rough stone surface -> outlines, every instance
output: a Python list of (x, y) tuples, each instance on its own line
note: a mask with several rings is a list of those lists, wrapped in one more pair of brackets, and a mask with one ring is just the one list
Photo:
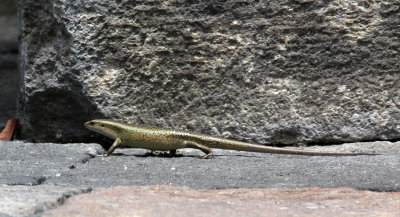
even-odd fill
[(66, 145), (46, 143), (41, 144), (29, 143), (25, 143), (18, 141), (9, 142), (5, 141), (0, 141), (0, 153), (2, 153), (2, 157), (0, 159), (0, 184), (15, 185), (39, 185), (45, 182), (47, 178), (60, 176), (75, 168), (77, 164), (82, 164), (86, 162), (95, 155), (101, 151), (101, 146), (94, 144), (64, 144)]
[(38, 185), (43, 183), (47, 178), (60, 176), (68, 171), (74, 168), (76, 164), (81, 164), (86, 162), (101, 150), (100, 145), (88, 144), (69, 144), (65, 145), (46, 143), (48, 144), (41, 144), (17, 142), (8, 142), (0, 141), (0, 149), (4, 155), (0, 160), (0, 184), (17, 185)]
[(119, 187), (107, 189), (100, 189), (87, 194), (78, 195), (67, 200), (65, 205), (47, 212), (43, 216), (49, 217), (62, 216), (164, 216), (168, 217), (183, 216), (267, 216), (271, 217), (294, 216), (371, 216), (397, 217), (400, 213), (400, 193), (381, 193), (365, 191), (359, 191), (347, 188), (325, 189), (318, 188), (282, 190), (274, 189), (236, 189), (200, 191), (184, 188), (161, 186), (131, 187)]
[[(176, 157), (171, 157), (148, 155), (148, 151), (136, 149), (117, 149), (114, 154), (107, 158), (94, 157), (103, 151), (99, 144), (83, 144), (26, 143), (18, 141), (0, 141), (0, 187), (0, 216), (23, 216), (28, 215), (41, 216), (43, 210), (62, 204), (64, 199), (72, 194), (86, 192), (94, 189), (124, 185), (169, 185), (204, 190), (238, 188), (279, 188), (290, 189), (316, 187), (352, 187), (360, 190), (389, 191), (400, 192), (400, 142), (393, 143), (389, 142), (355, 143), (341, 145), (305, 147), (301, 149), (312, 151), (339, 151), (343, 152), (360, 151), (385, 153), (379, 156), (362, 156), (332, 157), (277, 155), (258, 153), (251, 153), (223, 150), (214, 150), (215, 157), (207, 160), (194, 158), (202, 152), (191, 149), (180, 150)], [(391, 197), (386, 198), (387, 206), (381, 204), (379, 194), (376, 194), (375, 206), (376, 210), (383, 210), (392, 203)], [(227, 203), (213, 201), (209, 203), (199, 204), (200, 208), (217, 208), (221, 205)], [(353, 192), (337, 193), (345, 198), (352, 198)], [(121, 195), (121, 201), (135, 196), (135, 194)], [(124, 206), (115, 201), (121, 212), (125, 212)], [(314, 190), (306, 190), (303, 195), (312, 195)], [(282, 194), (292, 195), (291, 191), (284, 190)], [(211, 196), (198, 191), (206, 198)], [(190, 192), (193, 190), (178, 190), (180, 192)], [(357, 202), (354, 207), (348, 208), (357, 210)], [(304, 211), (300, 203), (298, 210)], [(254, 196), (258, 197), (257, 191), (253, 191)], [(251, 201), (252, 196), (247, 197)]]
[(16, 6), (14, 0), (2, 0), (0, 6), (0, 27), (1, 31), (0, 36), (0, 132), (5, 125), (8, 119), (16, 117), (17, 91), (18, 89), (18, 73), (17, 69), (18, 49), (18, 32), (17, 15)]
[(398, 17), (400, 2), (386, 0), (368, 1), (364, 0), (356, 1), (333, 0), (329, 1), (297, 1), (213, 0), (187, 1), (173, 0), (169, 1), (85, 0), (72, 1), (58, 0), (17, 0), (22, 34), (20, 67), (23, 79), (19, 111), (23, 128), (22, 137), (39, 141), (82, 141), (91, 139), (81, 125), (83, 121), (97, 117), (106, 117), (141, 124), (182, 129), (253, 142), (290, 144), (377, 140), (394, 140), (400, 138), (400, 75)]
[(39, 144), (16, 142), (0, 142), (0, 184), (17, 185), (35, 185), (46, 184), (92, 188), (107, 187), (121, 185), (168, 185), (190, 187), (196, 189), (258, 188), (292, 188), (315, 187), (350, 187), (363, 190), (384, 191), (400, 191), (400, 142), (394, 143), (384, 142), (349, 144), (345, 146), (310, 147), (305, 150), (346, 151), (361, 150), (371, 152), (387, 153), (379, 156), (353, 156), (341, 157), (279, 155), (221, 150), (215, 150), (215, 157), (211, 159), (199, 159), (195, 158), (201, 152), (190, 149), (180, 151), (177, 157), (169, 157), (146, 155), (147, 151), (135, 149), (117, 149), (114, 154), (107, 158), (93, 157), (100, 152), (101, 146), (97, 144)]
[(32, 216), (36, 214), (41, 213), (48, 209), (54, 208), (64, 203), (65, 199), (75, 194), (85, 193), (91, 190), (89, 189), (82, 189), (70, 187), (62, 186), (47, 185), (31, 186), (18, 185), (14, 186), (2, 185), (0, 187), (0, 216), (6, 215), (19, 217), (26, 216)]

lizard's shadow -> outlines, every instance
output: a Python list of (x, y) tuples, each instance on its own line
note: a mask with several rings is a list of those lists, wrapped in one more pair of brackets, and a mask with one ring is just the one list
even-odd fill
[(181, 154), (174, 154), (174, 155), (159, 153), (161, 154), (150, 153), (147, 153), (143, 154), (134, 154), (130, 156), (133, 156), (141, 158), (153, 157), (162, 158), (176, 158), (189, 157)]
[(154, 157), (163, 158), (173, 158), (190, 157), (194, 157), (196, 156), (191, 156), (179, 154), (172, 155), (166, 154), (156, 154), (152, 153), (138, 154), (132, 154), (116, 153), (112, 153), (111, 156), (123, 156), (127, 157), (132, 156), (140, 158)]
[[(110, 154), (113, 156), (127, 156), (125, 157), (134, 156), (140, 158), (154, 157), (159, 158), (197, 158), (200, 156), (198, 155), (192, 155), (174, 154), (175, 155), (165, 154), (161, 153), (157, 154), (149, 152), (150, 153), (138, 154), (132, 154), (116, 153)], [(228, 155), (221, 154), (217, 155), (214, 155), (210, 158), (225, 157), (243, 157), (254, 158), (258, 158), (261, 156), (244, 155), (240, 154), (234, 155)]]

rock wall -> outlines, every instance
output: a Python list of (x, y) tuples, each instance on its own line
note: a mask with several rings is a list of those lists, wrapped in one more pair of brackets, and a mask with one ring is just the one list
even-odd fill
[(369, 140), (395, 140), (400, 138), (400, 67), (399, 2), (386, 0), (368, 1), (337, 0), (327, 1), (299, 0), (268, 1), (248, 0), (151, 1), (115, 0), (79, 0), (75, 1), (57, 0), (17, 0), (22, 34), (20, 71), (23, 77), (19, 105), (19, 116), (22, 121), (22, 135), (25, 140), (66, 142), (91, 140), (90, 133), (82, 127), (82, 122), (95, 118), (110, 118), (139, 124), (180, 129), (264, 144), (329, 143)]

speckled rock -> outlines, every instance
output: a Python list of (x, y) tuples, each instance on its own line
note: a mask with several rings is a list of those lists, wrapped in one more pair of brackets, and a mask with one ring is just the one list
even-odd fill
[(22, 121), (22, 138), (40, 141), (82, 141), (91, 139), (89, 132), (81, 126), (84, 121), (95, 118), (105, 117), (134, 123), (187, 130), (253, 142), (281, 144), (345, 142), (367, 140), (394, 140), (400, 138), (400, 76), (398, 18), (400, 2), (394, 1), (345, 1), (341, 0), (325, 1), (264, 1), (242, 0), (221, 1), (213, 0), (188, 1), (172, 0), (168, 1), (86, 0), (71, 1), (59, 0), (18, 0), (19, 18), (21, 25), (21, 61), (22, 85), (19, 106), (19, 115)]
[(322, 187), (328, 188), (343, 187), (349, 187), (361, 190), (400, 192), (400, 142), (393, 143), (389, 142), (355, 143), (340, 145), (300, 148), (290, 147), (297, 150), (340, 152), (358, 152), (362, 150), (366, 152), (384, 154), (375, 156), (345, 156), (341, 157), (327, 156), (301, 156), (243, 152), (215, 149), (213, 158), (205, 160), (196, 158), (202, 152), (192, 149), (179, 150), (177, 156), (172, 158), (161, 155), (149, 155), (147, 150), (133, 149), (118, 149), (108, 158), (94, 156), (104, 152), (99, 144), (76, 143), (70, 144), (42, 143), (28, 143), (17, 141), (0, 141), (0, 151), (3, 155), (0, 159), (0, 185), (23, 185), (32, 186), (45, 184), (50, 185), (96, 188), (124, 185), (166, 185), (181, 186), (204, 190), (215, 189), (242, 188), (289, 188)]

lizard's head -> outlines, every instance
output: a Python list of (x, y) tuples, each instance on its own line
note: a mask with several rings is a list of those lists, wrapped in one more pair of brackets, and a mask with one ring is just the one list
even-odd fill
[(85, 123), (84, 122), (84, 126), (88, 129), (102, 134), (108, 137), (112, 138), (116, 138), (118, 133), (120, 129), (119, 125), (121, 124), (120, 122), (109, 120), (102, 119), (98, 119), (96, 120), (92, 120)]

